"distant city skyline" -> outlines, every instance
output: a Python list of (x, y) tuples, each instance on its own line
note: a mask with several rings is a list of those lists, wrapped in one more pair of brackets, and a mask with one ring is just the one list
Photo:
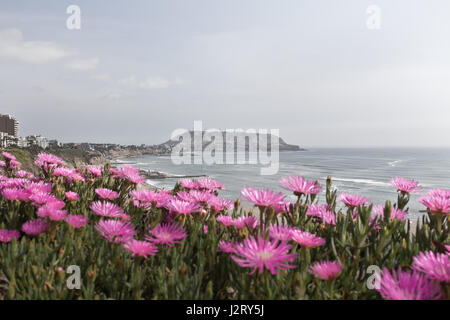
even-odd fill
[[(281, 138), (300, 147), (412, 147), (416, 146), (449, 147), (448, 130), (450, 126), (450, 63), (450, 19), (450, 2), (442, 0), (419, 1), (351, 0), (344, 2), (315, 0), (181, 1), (114, 1), (55, 1), (5, 0), (0, 3), (0, 114), (10, 114), (20, 122), (20, 136), (39, 134), (65, 142), (81, 142), (150, 145), (167, 141), (174, 130), (180, 128), (192, 129), (195, 120), (202, 120), (205, 128), (279, 129)], [(78, 5), (81, 9), (81, 30), (69, 30), (66, 25), (69, 5)], [(372, 5), (380, 7), (381, 28), (374, 30), (367, 27), (367, 8)]]

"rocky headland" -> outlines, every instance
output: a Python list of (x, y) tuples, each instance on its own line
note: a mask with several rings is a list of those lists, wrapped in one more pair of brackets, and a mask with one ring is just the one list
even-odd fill
[[(22, 164), (22, 169), (36, 173), (38, 168), (34, 165), (34, 161), (38, 153), (43, 152), (54, 154), (65, 160), (70, 165), (76, 167), (80, 167), (88, 165), (104, 165), (110, 162), (113, 166), (117, 166), (125, 164), (124, 162), (116, 162), (117, 159), (139, 157), (144, 155), (161, 156), (165, 156), (170, 155), (173, 149), (181, 140), (170, 140), (158, 145), (126, 145), (112, 144), (90, 143), (65, 143), (60, 146), (55, 146), (45, 149), (35, 146), (24, 148), (13, 147), (7, 148), (8, 151), (16, 154), (18, 159)], [(171, 176), (165, 173), (152, 170), (141, 170), (141, 174), (148, 179), (162, 179), (188, 177), (186, 176)], [(305, 150), (296, 145), (287, 144), (283, 139), (279, 138), (279, 151), (303, 151)], [(225, 139), (225, 132), (223, 132), (224, 141), (223, 150), (232, 150), (236, 151), (236, 146), (234, 140), (230, 143), (230, 141)], [(259, 146), (259, 134), (256, 145), (252, 145), (249, 139), (245, 140), (245, 150), (256, 150)], [(203, 144), (203, 149), (212, 142), (206, 140)], [(266, 141), (270, 141), (271, 137), (269, 133)], [(193, 132), (190, 133), (192, 138)], [(268, 149), (270, 150), (270, 144)]]

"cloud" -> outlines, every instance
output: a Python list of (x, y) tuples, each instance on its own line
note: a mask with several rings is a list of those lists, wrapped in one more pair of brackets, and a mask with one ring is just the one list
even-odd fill
[(128, 87), (144, 89), (162, 89), (177, 85), (180, 85), (184, 83), (181, 78), (177, 77), (173, 80), (170, 80), (166, 78), (160, 77), (148, 77), (142, 80), (138, 80), (134, 75), (129, 77), (118, 80), (118, 84)]
[(122, 94), (117, 92), (113, 92), (109, 93), (102, 97), (105, 99), (112, 100), (117, 100), (122, 98)]
[(95, 80), (104, 81), (110, 81), (111, 79), (110, 75), (108, 74), (94, 74), (90, 76), (92, 77), (91, 78)]
[(96, 58), (92, 58), (88, 59), (79, 59), (73, 60), (67, 63), (66, 66), (71, 69), (76, 70), (88, 70), (95, 69), (97, 65), (99, 60)]
[(70, 54), (68, 50), (53, 42), (37, 41), (24, 41), (22, 32), (18, 29), (14, 28), (9, 28), (0, 30), (0, 59), (21, 61), (23, 62), (37, 64), (44, 63), (60, 59)]

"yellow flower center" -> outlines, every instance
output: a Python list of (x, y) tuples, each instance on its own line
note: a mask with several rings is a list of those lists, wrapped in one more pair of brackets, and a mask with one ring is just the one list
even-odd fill
[(257, 256), (262, 259), (260, 260), (266, 261), (272, 257), (273, 255), (273, 253), (268, 251), (261, 251), (257, 253)]

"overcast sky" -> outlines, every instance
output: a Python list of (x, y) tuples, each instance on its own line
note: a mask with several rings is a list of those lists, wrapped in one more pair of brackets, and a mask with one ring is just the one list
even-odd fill
[[(212, 0), (95, 1), (1, 0), (0, 5), (0, 113), (12, 113), (20, 122), (20, 135), (40, 134), (67, 142), (112, 142), (128, 144), (152, 144), (166, 141), (176, 128), (192, 128), (194, 120), (202, 120), (205, 128), (229, 128), (280, 129), (280, 134), (287, 142), (307, 147), (410, 146), (450, 146), (450, 1), (446, 0), (348, 0), (344, 1), (300, 0)], [(81, 9), (81, 30), (68, 30), (66, 7), (76, 3)], [(372, 30), (367, 27), (367, 7), (374, 4), (381, 8), (381, 30)]]

